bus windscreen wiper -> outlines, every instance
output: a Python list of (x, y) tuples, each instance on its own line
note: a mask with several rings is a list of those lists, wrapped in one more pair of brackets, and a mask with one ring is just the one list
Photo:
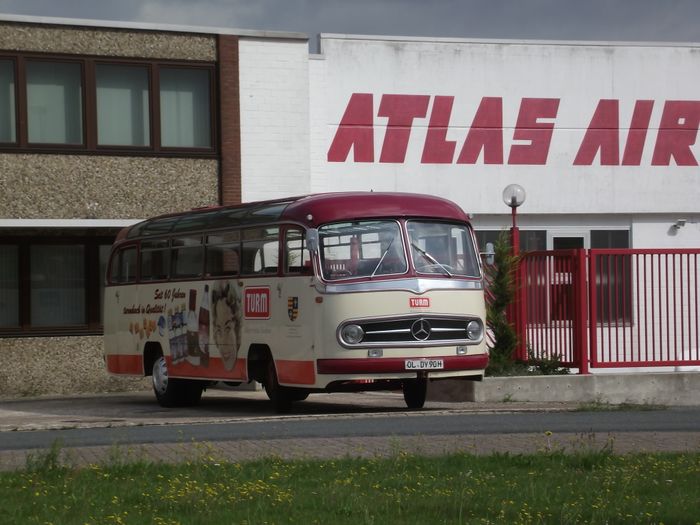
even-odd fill
[(426, 259), (432, 264), (438, 266), (448, 277), (453, 277), (453, 274), (441, 263), (434, 257), (429, 253), (418, 246), (413, 242), (411, 242), (411, 246), (415, 249)]
[(380, 266), (387, 255), (392, 245), (395, 238), (395, 236), (394, 235), (389, 243), (378, 262), (373, 271), (370, 275), (370, 278), (374, 277)]

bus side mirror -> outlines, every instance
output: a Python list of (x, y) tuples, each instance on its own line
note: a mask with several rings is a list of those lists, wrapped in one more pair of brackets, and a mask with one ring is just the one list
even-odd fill
[(479, 254), (485, 260), (486, 264), (490, 265), (494, 265), (495, 255), (494, 244), (489, 241), (486, 245), (486, 251)]
[(319, 239), (318, 230), (314, 228), (307, 230), (306, 235), (306, 240), (307, 246), (310, 252), (314, 253), (318, 251), (319, 245)]

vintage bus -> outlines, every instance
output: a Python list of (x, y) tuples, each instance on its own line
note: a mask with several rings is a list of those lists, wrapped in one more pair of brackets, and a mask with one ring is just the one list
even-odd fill
[(358, 192), (320, 194), (270, 201), (206, 208), (151, 218), (122, 230), (114, 243), (108, 267), (105, 294), (105, 360), (109, 373), (151, 377), (155, 396), (163, 407), (198, 404), (204, 389), (218, 382), (229, 384), (259, 381), (278, 412), (289, 411), (292, 402), (305, 399), (311, 392), (402, 390), (408, 408), (421, 408), (425, 402), (428, 381), (448, 378), (481, 379), (489, 358), (484, 339), (485, 308), (481, 267), (468, 215), (456, 204), (438, 197), (401, 193)]

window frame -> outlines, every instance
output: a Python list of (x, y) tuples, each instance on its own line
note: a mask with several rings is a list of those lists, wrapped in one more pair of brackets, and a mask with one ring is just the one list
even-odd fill
[(7, 148), (15, 148), (19, 142), (19, 136), (18, 132), (19, 126), (19, 113), (18, 86), (19, 82), (18, 73), (17, 57), (0, 53), (0, 60), (10, 62), (13, 75), (14, 93), (14, 128), (15, 142), (10, 142), (0, 141), (0, 149)]
[[(87, 77), (93, 83), (88, 82), (88, 87), (92, 102), (90, 105), (91, 114), (90, 115), (94, 120), (94, 136), (88, 138), (88, 148), (94, 148), (95, 150), (115, 152), (126, 149), (137, 151), (149, 152), (155, 147), (153, 123), (154, 114), (153, 103), (153, 86), (154, 76), (152, 63), (148, 62), (136, 63), (132, 61), (124, 61), (96, 59), (89, 65)], [(130, 67), (134, 68), (145, 69), (146, 75), (148, 94), (148, 109), (147, 113), (148, 123), (148, 135), (149, 145), (138, 146), (134, 145), (100, 144), (99, 141), (98, 126), (97, 81), (97, 68), (100, 66), (107, 66)], [(92, 111), (94, 106), (94, 114)]]
[[(144, 156), (192, 157), (217, 157), (219, 150), (218, 125), (218, 71), (216, 62), (150, 59), (29, 52), (17, 52), (1, 51), (0, 60), (7, 60), (13, 63), (15, 99), (15, 142), (0, 142), (0, 152), (90, 154)], [(27, 72), (27, 62), (77, 63), (81, 68), (82, 141), (78, 144), (29, 143), (28, 138)], [(99, 145), (97, 133), (97, 86), (96, 65), (146, 68), (148, 79), (148, 113), (150, 146), (111, 145)], [(177, 69), (193, 69), (207, 71), (209, 80), (209, 101), (210, 147), (163, 147), (161, 143), (160, 68)]]
[[(100, 246), (107, 245), (111, 246), (115, 236), (101, 234), (92, 236), (50, 235), (33, 236), (28, 235), (0, 235), (0, 246), (17, 246), (19, 267), (18, 278), (18, 313), (19, 325), (0, 327), (0, 338), (13, 337), (81, 335), (100, 335), (104, 332), (101, 313), (103, 307), (100, 300), (100, 284), (105, 285), (105, 275), (100, 275), (99, 268)], [(36, 245), (80, 245), (84, 246), (85, 310), (85, 323), (81, 324), (57, 326), (31, 326), (31, 284), (30, 255), (31, 247)], [(105, 270), (109, 272), (109, 264)]]

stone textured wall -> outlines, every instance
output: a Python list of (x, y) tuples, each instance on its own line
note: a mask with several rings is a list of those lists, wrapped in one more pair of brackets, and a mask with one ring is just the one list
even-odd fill
[(4, 366), (0, 368), (0, 398), (12, 398), (28, 396), (53, 395), (126, 391), (142, 391), (150, 388), (150, 378), (123, 377), (111, 376), (106, 372), (103, 357), (103, 340), (101, 336), (92, 337), (63, 337), (0, 339), (0, 352)]
[[(0, 153), (0, 219), (136, 219), (218, 203), (218, 159), (132, 156), (53, 154)], [(150, 389), (149, 379), (114, 377), (106, 373), (102, 356), (102, 337), (81, 337), (0, 338), (0, 356), (4, 365), (0, 370), (0, 397), (71, 394)], [(190, 34), (105, 28), (92, 28), (0, 22), (0, 50), (90, 56), (127, 57), (188, 61), (192, 60), (214, 62), (217, 58), (217, 39), (215, 35)]]
[(6, 23), (0, 23), (0, 49), (6, 50), (59, 53), (105, 56), (137, 57), (141, 58), (213, 61), (216, 59), (216, 37), (212, 35), (204, 35), (180, 33), (169, 33), (101, 28), (79, 28), (59, 26), (42, 26), (20, 23)]
[(88, 156), (84, 155), (0, 154), (0, 214), (3, 218), (102, 219), (131, 218), (144, 218), (168, 212), (182, 211), (195, 207), (217, 204), (218, 200), (218, 160), (209, 159)]

